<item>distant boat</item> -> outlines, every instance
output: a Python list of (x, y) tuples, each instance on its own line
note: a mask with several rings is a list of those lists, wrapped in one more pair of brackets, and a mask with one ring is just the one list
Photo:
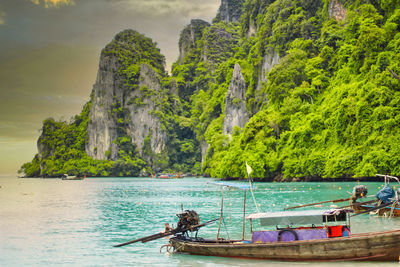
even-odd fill
[(86, 176), (85, 174), (83, 177), (81, 176), (69, 176), (68, 174), (64, 174), (62, 177), (62, 180), (82, 180), (87, 177)]
[(183, 175), (179, 173), (175, 174), (156, 174), (152, 177), (154, 178), (161, 179), (178, 179), (183, 178)]

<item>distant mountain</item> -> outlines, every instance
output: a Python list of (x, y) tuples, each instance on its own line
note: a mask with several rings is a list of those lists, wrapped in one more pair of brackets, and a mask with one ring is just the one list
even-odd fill
[(211, 24), (201, 20), (194, 20), (182, 30), (179, 42), (180, 56), (173, 65), (170, 77), (164, 71), (164, 58), (150, 39), (132, 30), (121, 31), (102, 51), (97, 79), (89, 101), (81, 113), (69, 123), (45, 119), (42, 133), (38, 141), (38, 153), (32, 161), (23, 165), (21, 169), (27, 176), (59, 176), (64, 173), (94, 176), (128, 176), (147, 175), (155, 171), (188, 172), (223, 178), (246, 178), (245, 161), (253, 168), (252, 177), (270, 180), (319, 180), (325, 178), (371, 177), (376, 173), (400, 174), (400, 64), (400, 7), (396, 1), (298, 0), (222, 0), (218, 13)]

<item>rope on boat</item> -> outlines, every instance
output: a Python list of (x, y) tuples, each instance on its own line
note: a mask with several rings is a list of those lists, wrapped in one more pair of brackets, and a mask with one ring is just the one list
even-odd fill
[(183, 242), (179, 247), (175, 249), (174, 247), (174, 253), (175, 251), (179, 252), (182, 251), (180, 252), (184, 251), (184, 247), (185, 245)]
[(230, 241), (229, 233), (227, 228), (226, 225), (224, 218), (223, 216), (223, 221), (224, 227), (226, 231), (228, 237), (228, 241)]
[(165, 253), (171, 253), (175, 252), (175, 248), (169, 243), (169, 244), (164, 245), (160, 247), (160, 253), (164, 253), (162, 251), (165, 247)]
[(395, 215), (393, 214), (394, 210), (398, 203), (398, 201), (394, 201), (392, 206), (391, 207), (390, 215), (389, 218), (393, 216)]

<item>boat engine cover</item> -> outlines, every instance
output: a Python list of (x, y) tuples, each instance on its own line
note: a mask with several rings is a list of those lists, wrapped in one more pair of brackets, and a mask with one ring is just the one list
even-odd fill
[(368, 190), (366, 186), (364, 185), (358, 185), (353, 188), (353, 190), (352, 195), (356, 197), (356, 199), (364, 197), (366, 197), (368, 193)]
[[(200, 219), (198, 213), (193, 210), (187, 210), (183, 212), (178, 214), (177, 214), (179, 221), (177, 227), (178, 230), (186, 229), (199, 224), (200, 223)], [(190, 231), (194, 231), (198, 229), (195, 228), (191, 228)]]

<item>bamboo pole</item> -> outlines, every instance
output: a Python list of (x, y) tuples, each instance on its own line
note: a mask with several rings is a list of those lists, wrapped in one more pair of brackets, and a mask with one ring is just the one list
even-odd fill
[(312, 206), (320, 204), (332, 202), (332, 203), (343, 202), (350, 200), (352, 198), (346, 198), (344, 199), (331, 200), (325, 201), (320, 202), (307, 204), (296, 206), (285, 208), (283, 209), (286, 210), (287, 210), (299, 208), (308, 206)]
[(222, 219), (223, 215), (223, 211), (224, 195), (224, 187), (222, 187), (222, 191), (221, 206), (221, 211), (220, 216), (219, 225), (218, 229), (216, 242), (218, 243), (219, 241), (219, 234), (221, 226)]
[(246, 239), (245, 238), (245, 222), (246, 206), (246, 190), (244, 190), (244, 198), (243, 213), (243, 229), (242, 240)]
[(383, 204), (379, 206), (375, 207), (365, 211), (351, 215), (350, 217), (352, 217), (367, 213), (371, 212), (372, 211), (378, 210), (382, 208), (384, 208), (393, 204), (393, 202), (388, 202), (390, 203)]
[(146, 243), (157, 239), (171, 235), (174, 235), (178, 233), (182, 233), (186, 231), (199, 228), (207, 225), (219, 219), (217, 218), (213, 220), (211, 220), (201, 224), (195, 225), (183, 229), (177, 230), (179, 229), (174, 229), (170, 231), (166, 232), (163, 232), (144, 237), (126, 242), (121, 244), (115, 245), (113, 246), (116, 247), (120, 247), (135, 243), (141, 241), (142, 243)]
[(335, 209), (341, 209), (350, 207), (354, 206), (358, 206), (356, 207), (360, 206), (375, 203), (373, 202), (378, 202), (378, 199), (374, 199), (376, 200), (372, 200), (364, 202), (355, 202), (351, 204), (344, 206), (338, 207)]

